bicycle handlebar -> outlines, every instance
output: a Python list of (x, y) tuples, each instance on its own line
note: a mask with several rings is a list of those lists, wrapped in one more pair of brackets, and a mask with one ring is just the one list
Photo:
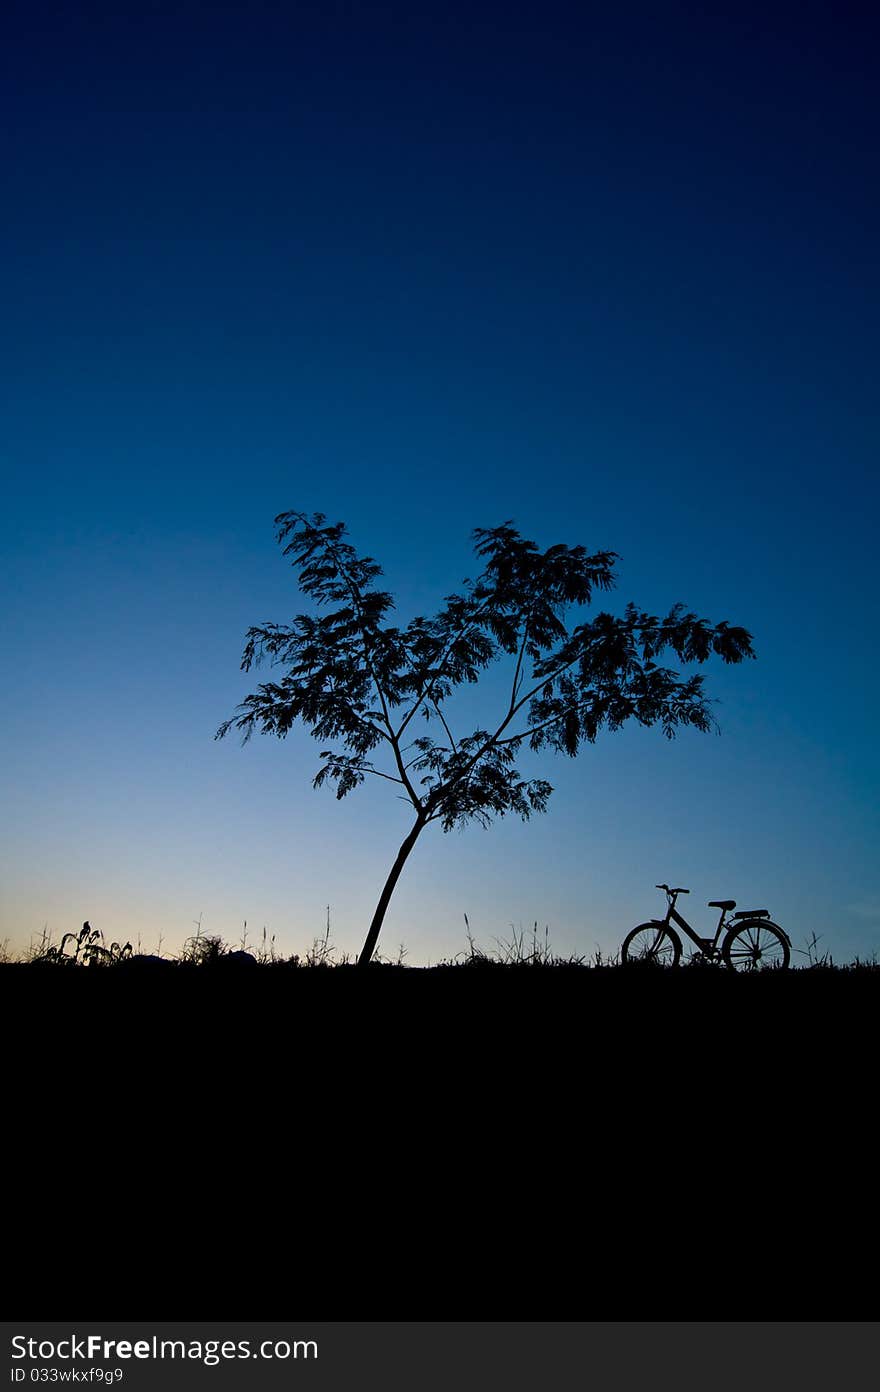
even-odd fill
[(659, 884), (654, 886), (665, 891), (669, 894), (676, 895), (682, 893), (689, 894), (691, 890), (679, 887), (677, 888), (671, 888), (665, 884)]

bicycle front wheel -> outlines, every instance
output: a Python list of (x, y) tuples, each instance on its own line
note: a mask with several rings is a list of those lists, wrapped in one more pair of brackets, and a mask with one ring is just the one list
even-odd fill
[(787, 968), (790, 960), (790, 948), (787, 938), (780, 928), (765, 920), (747, 920), (728, 933), (722, 945), (722, 957), (727, 966), (734, 970), (742, 972)]
[(633, 929), (624, 940), (621, 951), (621, 964), (626, 965), (642, 965), (672, 967), (677, 966), (682, 950), (681, 939), (664, 923), (657, 921), (642, 924)]

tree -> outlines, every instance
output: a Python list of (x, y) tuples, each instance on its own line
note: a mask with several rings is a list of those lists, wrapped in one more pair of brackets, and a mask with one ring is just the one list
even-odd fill
[[(714, 725), (700, 675), (684, 676), (657, 661), (668, 652), (681, 663), (704, 663), (713, 653), (729, 664), (754, 656), (748, 631), (724, 622), (714, 625), (677, 605), (661, 619), (628, 604), (620, 618), (603, 611), (571, 628), (566, 614), (613, 587), (616, 552), (555, 545), (543, 552), (507, 523), (472, 533), (483, 572), (446, 599), (436, 616), (414, 618), (403, 628), (389, 624), (393, 596), (374, 587), (383, 570), (371, 557), (358, 557), (342, 523), (328, 525), (325, 515), (287, 511), (276, 516), (277, 540), (299, 573), (299, 587), (324, 613), (298, 615), (290, 625), (269, 624), (249, 628), (240, 669), (247, 671), (265, 659), (288, 668), (281, 681), (262, 684), (216, 732), (220, 739), (235, 725), (247, 741), (255, 729), (283, 738), (298, 720), (325, 746), (313, 785), (334, 784), (340, 800), (371, 775), (398, 786), (416, 814), (382, 889), (359, 959), (364, 966), (372, 957), (391, 896), (409, 855), (427, 825), (438, 821), (445, 832), (474, 820), (488, 826), (493, 816), (544, 812), (553, 787), (543, 779), (522, 779), (514, 763), (521, 748), (548, 749), (573, 757), (603, 729), (615, 730), (631, 719), (646, 727), (659, 724), (670, 739), (680, 725), (707, 731)], [(450, 727), (447, 704), (454, 691), (506, 656), (511, 663), (509, 697), (488, 727), (457, 738)], [(415, 735), (416, 716), (425, 720), (425, 733)]]

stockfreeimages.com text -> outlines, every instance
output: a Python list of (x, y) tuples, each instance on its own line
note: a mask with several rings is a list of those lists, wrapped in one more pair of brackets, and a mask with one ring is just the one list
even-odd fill
[(147, 1360), (167, 1359), (197, 1360), (212, 1367), (223, 1361), (257, 1358), (282, 1360), (318, 1358), (317, 1342), (313, 1340), (264, 1340), (254, 1347), (249, 1340), (165, 1340), (154, 1336), (139, 1340), (106, 1339), (98, 1335), (79, 1336), (73, 1335), (56, 1341), (34, 1339), (18, 1335), (12, 1337), (12, 1359), (82, 1359), (107, 1361), (132, 1359)]

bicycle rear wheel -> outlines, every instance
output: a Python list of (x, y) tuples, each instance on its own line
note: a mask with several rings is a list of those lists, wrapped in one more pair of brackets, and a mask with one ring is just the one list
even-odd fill
[(756, 919), (745, 921), (726, 935), (722, 947), (722, 957), (727, 966), (739, 972), (787, 968), (790, 961), (790, 947), (786, 936), (781, 929), (767, 920)]
[(673, 967), (678, 964), (682, 949), (682, 944), (677, 934), (664, 923), (657, 921), (640, 924), (628, 934), (621, 948), (621, 965), (639, 965)]

